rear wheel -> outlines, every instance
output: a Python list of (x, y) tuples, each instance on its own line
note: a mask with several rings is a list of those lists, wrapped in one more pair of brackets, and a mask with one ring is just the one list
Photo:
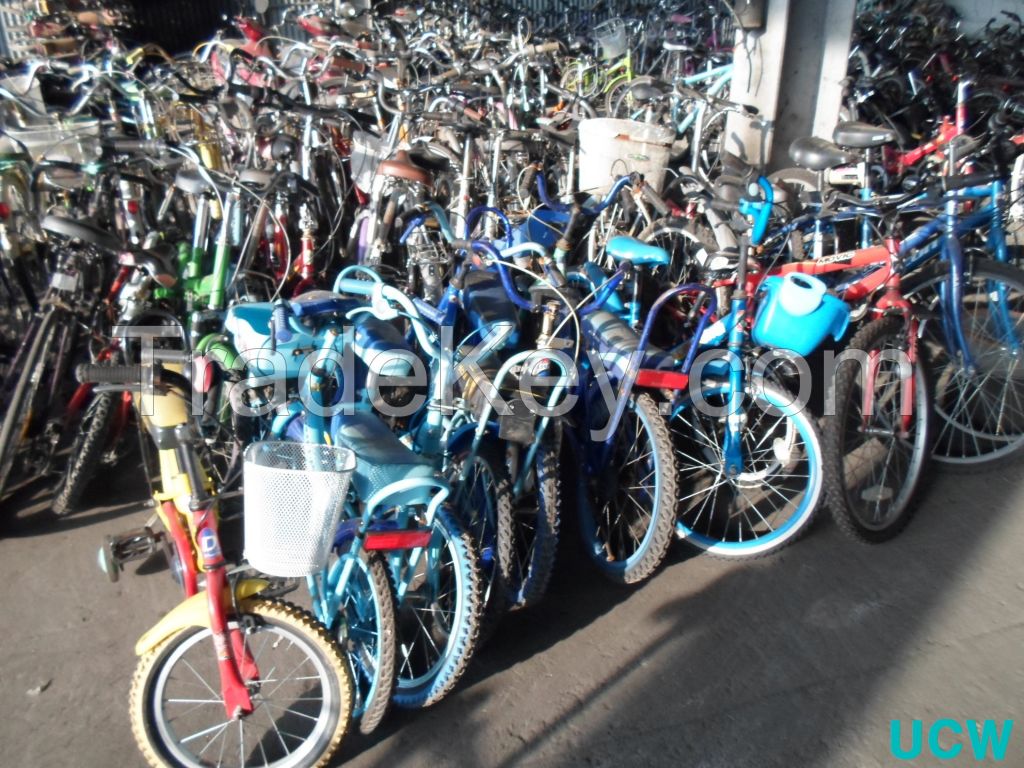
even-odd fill
[(354, 683), (354, 696), (353, 717), (358, 721), (361, 734), (368, 734), (374, 731), (386, 715), (396, 684), (396, 670), (397, 636), (394, 595), (383, 558), (377, 553), (365, 553), (355, 564), (340, 607), (342, 618), (336, 631), (338, 643), (347, 656)]
[(19, 456), (47, 414), (50, 407), (43, 395), (56, 373), (55, 369), (58, 356), (61, 319), (66, 319), (64, 314), (57, 311), (51, 311), (45, 315), (37, 328), (25, 355), (19, 362), (18, 377), (11, 394), (0, 430), (0, 494), (8, 487)]
[(322, 626), (311, 615), (289, 604), (264, 599), (244, 602), (242, 614), (238, 618), (247, 648), (259, 670), (260, 678), (246, 681), (255, 711), (238, 719), (227, 718), (220, 691), (217, 655), (210, 629), (191, 626), (178, 632), (140, 659), (130, 693), (132, 731), (147, 763), (155, 768), (211, 766), (273, 766), (277, 768), (305, 768), (325, 765), (341, 743), (352, 714), (352, 685), (349, 669), (339, 649)]

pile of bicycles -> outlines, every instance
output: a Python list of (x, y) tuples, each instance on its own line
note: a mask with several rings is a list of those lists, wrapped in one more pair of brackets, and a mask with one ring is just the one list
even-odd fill
[(675, 537), (721, 558), (758, 558), (797, 540), (824, 506), (849, 536), (873, 544), (900, 534), (913, 515), (931, 462), (972, 472), (1018, 458), (1024, 440), (1023, 279), (1014, 242), (1024, 224), (1024, 101), (1014, 100), (1006, 57), (999, 73), (950, 41), (951, 94), (935, 80), (912, 125), (885, 106), (886, 79), (914, 78), (927, 33), (957, 41), (951, 22), (895, 37), (878, 9), (860, 15), (847, 117), (886, 114), (885, 122), (841, 121), (832, 138), (794, 141), (791, 167), (768, 175), (720, 149), (726, 115), (753, 111), (730, 100), (732, 16), (703, 4), (657, 3), (573, 21), (591, 34), (575, 40), (556, 12), (529, 21), (511, 5), (474, 14), (458, 4), (358, 12), (348, 5), (289, 12), (273, 30), (248, 17), (185, 56), (108, 39), (99, 51), (13, 63), (2, 72), (0, 159), (0, 495), (49, 488), (56, 517), (80, 511), (115, 467), (144, 473), (152, 493), (148, 524), (103, 541), (99, 565), (115, 581), (129, 562), (162, 555), (185, 598), (138, 641), (130, 722), (150, 765), (325, 765), (351, 727), (371, 733), (391, 707), (429, 707), (451, 691), (504, 614), (540, 602), (552, 576), (564, 516), (572, 516), (592, 564), (613, 582), (635, 584), (654, 574)]

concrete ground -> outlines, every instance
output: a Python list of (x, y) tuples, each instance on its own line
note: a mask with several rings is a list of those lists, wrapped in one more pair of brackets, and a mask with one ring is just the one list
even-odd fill
[[(337, 764), (404, 766), (632, 765), (868, 768), (879, 766), (938, 764), (932, 757), (901, 764), (889, 752), (891, 719), (1014, 719), (1024, 715), (1024, 492), (1019, 468), (977, 476), (954, 476), (935, 467), (917, 517), (901, 538), (871, 549), (848, 541), (823, 517), (806, 538), (772, 559), (738, 564), (692, 556), (680, 543), (654, 579), (634, 590), (607, 585), (576, 553), (575, 540), (569, 540), (548, 600), (536, 609), (509, 616), (452, 696), (428, 711), (393, 713), (373, 738), (350, 737)], [(0, 522), (0, 615), (4, 620), (0, 668), (0, 764), (12, 766), (140, 766), (126, 711), (135, 639), (179, 599), (168, 573), (150, 565), (130, 569), (114, 586), (94, 566), (96, 547), (103, 535), (142, 524), (147, 516), (124, 504), (142, 490), (111, 476), (94, 488), (94, 500), (107, 506), (58, 523), (27, 504), (8, 504)], [(1024, 733), (1013, 732), (1004, 765), (1024, 767)], [(967, 750), (950, 765), (978, 765)], [(960, 740), (946, 732), (942, 745)]]

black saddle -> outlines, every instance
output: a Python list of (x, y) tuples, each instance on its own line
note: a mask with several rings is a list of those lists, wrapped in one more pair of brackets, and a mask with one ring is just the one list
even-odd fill
[(790, 147), (789, 153), (791, 158), (798, 166), (817, 171), (824, 170), (856, 162), (860, 159), (858, 155), (847, 151), (827, 140), (815, 137), (804, 137), (794, 140)]

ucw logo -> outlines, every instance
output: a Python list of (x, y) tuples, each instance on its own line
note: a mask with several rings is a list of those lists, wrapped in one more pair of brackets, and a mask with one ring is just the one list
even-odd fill
[[(960, 756), (968, 743), (976, 761), (990, 760), (1001, 761), (1005, 759), (1013, 727), (1013, 720), (1004, 720), (1001, 726), (994, 720), (977, 721), (968, 719), (965, 723), (951, 719), (938, 719), (928, 729), (927, 746), (931, 756), (940, 760), (949, 760)], [(893, 756), (902, 760), (913, 760), (921, 756), (924, 746), (924, 725), (921, 720), (911, 720), (908, 747), (903, 725), (900, 720), (892, 720), (890, 731), (890, 751)], [(950, 744), (951, 739), (957, 743)], [(948, 746), (943, 745), (943, 739)], [(967, 740), (962, 739), (966, 734)]]

